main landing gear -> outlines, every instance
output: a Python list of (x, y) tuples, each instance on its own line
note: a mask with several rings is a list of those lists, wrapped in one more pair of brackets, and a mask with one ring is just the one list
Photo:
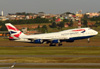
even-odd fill
[(62, 43), (59, 43), (58, 46), (62, 46)]
[[(56, 46), (56, 43), (50, 43), (49, 47), (50, 46)], [(58, 46), (62, 46), (62, 43), (58, 43)]]
[(90, 38), (88, 38), (88, 43), (90, 43)]
[(50, 46), (56, 46), (56, 44), (54, 43), (50, 43), (49, 47)]

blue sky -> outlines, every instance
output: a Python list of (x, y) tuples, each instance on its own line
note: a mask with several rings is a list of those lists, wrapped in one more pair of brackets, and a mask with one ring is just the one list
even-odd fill
[(30, 12), (35, 13), (42, 12), (56, 14), (60, 14), (66, 12), (71, 12), (75, 13), (77, 11), (81, 10), (84, 12), (82, 13), (89, 12), (96, 12), (100, 11), (100, 6), (99, 8), (100, 4), (99, 5), (100, 1), (100, 0), (0, 0), (0, 11), (4, 10), (4, 14), (10, 13), (23, 12)]

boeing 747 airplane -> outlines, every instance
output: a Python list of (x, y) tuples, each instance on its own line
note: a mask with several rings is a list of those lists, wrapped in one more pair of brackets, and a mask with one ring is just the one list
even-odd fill
[(62, 45), (62, 42), (74, 42), (76, 40), (89, 38), (94, 36), (98, 34), (98, 32), (92, 29), (88, 28), (83, 28), (71, 29), (58, 32), (50, 33), (38, 34), (30, 35), (26, 35), (20, 31), (14, 26), (10, 23), (7, 23), (5, 24), (10, 34), (9, 40), (10, 39), (11, 40), (18, 41), (22, 41), (36, 43), (41, 43), (41, 44), (45, 43), (49, 43), (51, 47), (52, 46), (56, 46), (57, 43), (59, 47), (60, 46)]

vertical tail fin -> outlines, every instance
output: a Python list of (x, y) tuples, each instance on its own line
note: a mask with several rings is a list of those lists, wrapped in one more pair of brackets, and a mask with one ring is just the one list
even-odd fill
[(10, 34), (12, 39), (19, 39), (20, 38), (24, 35), (26, 34), (24, 34), (20, 31), (14, 26), (10, 23), (7, 23), (5, 24)]

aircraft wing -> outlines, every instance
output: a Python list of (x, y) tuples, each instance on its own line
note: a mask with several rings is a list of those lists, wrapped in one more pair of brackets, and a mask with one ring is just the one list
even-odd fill
[(69, 39), (69, 37), (64, 38), (66, 37), (49, 37), (39, 38), (29, 37), (24, 39), (31, 39), (36, 40), (37, 39), (48, 40), (52, 40), (59, 39), (60, 40)]

